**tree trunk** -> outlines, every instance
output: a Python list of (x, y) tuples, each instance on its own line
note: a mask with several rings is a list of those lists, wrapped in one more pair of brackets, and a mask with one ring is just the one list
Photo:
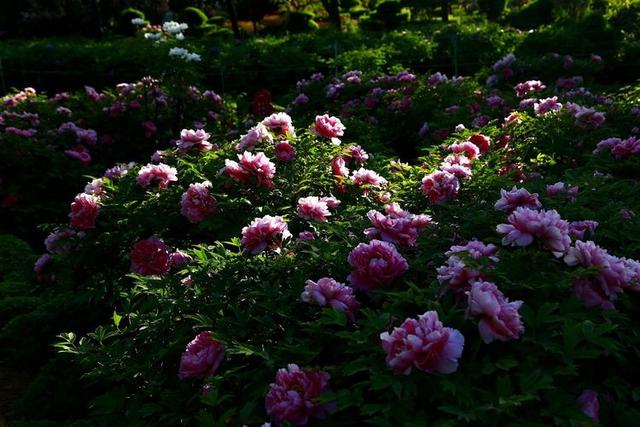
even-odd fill
[(240, 34), (235, 4), (234, 0), (226, 0), (227, 8), (229, 16), (231, 21), (232, 27), (233, 32), (236, 38), (240, 38)]
[(330, 21), (337, 29), (341, 29), (340, 21), (339, 0), (322, 0), (322, 4), (329, 15)]
[(441, 17), (443, 22), (448, 22), (449, 8), (449, 4), (448, 0), (441, 0)]

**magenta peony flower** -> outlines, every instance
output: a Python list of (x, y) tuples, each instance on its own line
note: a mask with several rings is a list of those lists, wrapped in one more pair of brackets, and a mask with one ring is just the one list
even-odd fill
[(302, 301), (307, 302), (312, 302), (322, 307), (331, 307), (345, 313), (351, 321), (355, 321), (355, 315), (359, 307), (359, 303), (356, 299), (353, 293), (353, 289), (343, 284), (338, 282), (331, 278), (323, 277), (316, 282), (309, 280), (306, 281), (304, 291), (301, 296)]
[(210, 135), (203, 130), (202, 129), (194, 130), (183, 129), (180, 135), (180, 139), (176, 141), (176, 145), (180, 150), (185, 151), (196, 150), (202, 152), (211, 150), (213, 146), (209, 141)]
[(231, 160), (225, 160), (225, 168), (223, 169), (230, 177), (239, 182), (248, 182), (252, 176), (256, 178), (256, 187), (263, 185), (270, 189), (274, 187), (273, 180), (276, 171), (276, 167), (264, 153), (260, 152), (254, 155), (246, 150), (242, 155), (238, 155), (239, 163)]
[(363, 231), (370, 240), (378, 239), (405, 247), (414, 246), (419, 235), (426, 227), (432, 223), (431, 217), (423, 214), (415, 215), (401, 209), (397, 203), (385, 205), (386, 215), (374, 210), (369, 211), (367, 216), (374, 226)]
[(454, 198), (458, 193), (460, 186), (458, 178), (454, 175), (445, 171), (437, 171), (425, 176), (422, 180), (421, 191), (433, 204), (441, 204)]
[(296, 425), (306, 425), (310, 417), (323, 418), (329, 410), (331, 405), (319, 403), (318, 400), (324, 392), (329, 391), (330, 374), (322, 371), (301, 370), (296, 364), (289, 364), (287, 368), (278, 369), (275, 383), (270, 384), (270, 388), (265, 399), (265, 404), (268, 415), (274, 419), (278, 424), (286, 422)]
[(154, 236), (146, 239), (140, 240), (134, 244), (130, 255), (131, 259), (131, 272), (147, 276), (155, 275), (160, 276), (164, 275), (169, 271), (171, 264), (171, 252), (169, 247), (160, 239)]
[(505, 234), (502, 240), (503, 245), (519, 246), (523, 247), (531, 245), (535, 239), (539, 239), (543, 243), (543, 247), (552, 252), (557, 258), (568, 251), (571, 241), (569, 235), (569, 225), (567, 221), (561, 219), (560, 215), (555, 210), (543, 211), (537, 211), (524, 207), (519, 207), (507, 217), (509, 224), (499, 224), (496, 229), (498, 233)]
[(395, 327), (391, 334), (385, 332), (380, 335), (382, 347), (387, 354), (386, 363), (395, 373), (409, 375), (413, 368), (430, 373), (437, 372), (445, 374), (455, 372), (458, 366), (458, 360), (462, 353), (464, 345), (464, 337), (459, 331), (442, 325), (438, 318), (437, 312), (429, 311), (415, 319), (407, 318), (400, 327)]
[(361, 243), (351, 251), (348, 257), (348, 262), (354, 269), (349, 275), (347, 279), (354, 288), (367, 291), (371, 290), (384, 285), (389, 285), (398, 277), (405, 273), (408, 269), (408, 263), (398, 252), (392, 244), (378, 240), (372, 240), (369, 244)]
[(177, 250), (170, 254), (170, 264), (172, 267), (176, 267), (180, 268), (185, 266), (192, 261), (192, 257), (186, 253), (179, 250)]
[(239, 143), (235, 147), (237, 152), (252, 151), (258, 143), (265, 142), (269, 143), (273, 142), (273, 137), (265, 125), (259, 123), (249, 130), (247, 134), (243, 135), (240, 139)]
[(156, 185), (162, 189), (166, 189), (170, 183), (178, 180), (177, 175), (177, 170), (174, 168), (162, 163), (158, 164), (159, 165), (148, 164), (140, 169), (137, 178), (137, 182), (141, 187), (146, 188), (152, 185)]
[(278, 141), (275, 145), (275, 150), (276, 158), (280, 161), (290, 161), (294, 160), (296, 155), (296, 151), (294, 147), (287, 141)]
[(342, 123), (339, 118), (325, 114), (321, 116), (320, 115), (316, 116), (314, 125), (312, 125), (311, 131), (315, 134), (321, 137), (330, 139), (333, 144), (338, 145), (342, 142), (338, 139), (344, 135), (345, 126)]
[(95, 223), (100, 211), (99, 200), (96, 196), (83, 193), (76, 195), (73, 203), (71, 204), (69, 217), (71, 220), (71, 226), (77, 230), (86, 230), (95, 228)]
[(214, 339), (211, 331), (205, 331), (197, 335), (187, 346), (181, 357), (178, 377), (181, 379), (190, 379), (195, 378), (202, 379), (214, 375), (222, 361), (224, 356), (225, 350), (224, 346), (218, 341)]
[(268, 248), (274, 249), (280, 247), (285, 240), (291, 237), (287, 224), (280, 216), (271, 216), (267, 215), (263, 217), (254, 219), (249, 226), (245, 226), (242, 230), (242, 235), (241, 244), (245, 250), (252, 254), (258, 254)]
[(272, 130), (276, 135), (284, 135), (288, 134), (293, 137), (295, 137), (295, 130), (292, 123), (292, 118), (287, 114), (283, 112), (279, 112), (271, 115), (262, 120), (261, 124)]
[(186, 192), (182, 194), (181, 201), (181, 214), (185, 216), (191, 223), (197, 223), (202, 221), (207, 218), (210, 214), (215, 213), (217, 209), (217, 200), (212, 196), (209, 193), (210, 182), (206, 181), (202, 183), (191, 184)]
[(514, 186), (510, 191), (501, 188), (501, 197), (495, 204), (493, 208), (510, 213), (519, 207), (525, 207), (531, 209), (539, 209), (542, 205), (539, 200), (537, 192), (532, 194), (524, 188), (519, 189)]
[(583, 413), (589, 417), (593, 420), (594, 424), (598, 425), (600, 421), (599, 418), (599, 410), (600, 408), (598, 398), (598, 394), (596, 391), (589, 389), (585, 389), (580, 395), (577, 399), (577, 401), (580, 405)]

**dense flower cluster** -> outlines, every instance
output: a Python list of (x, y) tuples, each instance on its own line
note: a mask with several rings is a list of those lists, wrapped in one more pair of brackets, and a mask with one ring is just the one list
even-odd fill
[(394, 328), (391, 334), (385, 332), (380, 335), (382, 346), (387, 355), (386, 360), (387, 364), (395, 373), (409, 375), (413, 368), (429, 373), (436, 372), (447, 374), (457, 371), (458, 362), (464, 347), (464, 337), (458, 330), (446, 327), (439, 321), (437, 312), (429, 311), (415, 319), (409, 318), (404, 321), (400, 327)]
[(595, 154), (605, 151), (610, 151), (613, 156), (618, 159), (624, 159), (633, 156), (640, 156), (640, 139), (633, 136), (626, 139), (614, 138), (610, 138), (603, 140), (598, 143), (596, 149), (592, 152)]

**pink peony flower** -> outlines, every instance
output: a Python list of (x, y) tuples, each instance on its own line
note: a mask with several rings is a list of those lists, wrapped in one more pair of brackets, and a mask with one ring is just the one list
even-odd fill
[(309, 98), (308, 96), (303, 93), (301, 93), (291, 102), (295, 105), (304, 105), (308, 103), (310, 99)]
[(519, 189), (514, 186), (510, 191), (501, 188), (501, 198), (495, 203), (494, 208), (501, 211), (510, 212), (514, 211), (517, 207), (525, 207), (531, 209), (539, 209), (542, 205), (539, 200), (537, 192), (532, 194), (524, 188)]
[(457, 154), (464, 154), (468, 159), (472, 160), (480, 155), (480, 150), (475, 144), (470, 141), (463, 141), (465, 142), (451, 144), (448, 148), (452, 153)]
[(370, 240), (378, 239), (404, 247), (415, 246), (417, 238), (426, 227), (432, 223), (431, 217), (427, 215), (415, 215), (401, 209), (397, 203), (385, 205), (386, 215), (374, 210), (369, 211), (367, 216), (374, 226), (363, 231)]
[(488, 316), (492, 317), (498, 315), (501, 305), (505, 303), (506, 301), (505, 297), (495, 284), (491, 282), (475, 281), (471, 283), (471, 289), (465, 293), (468, 295), (468, 304), (466, 313), (467, 317), (482, 316)]
[(499, 258), (496, 255), (497, 251), (497, 247), (492, 244), (487, 245), (480, 241), (473, 240), (462, 246), (456, 245), (452, 246), (445, 254), (449, 257), (444, 265), (437, 269), (438, 277), (438, 281), (443, 284), (447, 284), (447, 289), (452, 290), (459, 297), (467, 290), (469, 289), (472, 282), (485, 279), (485, 275), (480, 268), (481, 265), (485, 265), (489, 268), (493, 268), (493, 263), (499, 262)]
[(502, 341), (508, 341), (518, 339), (520, 335), (524, 332), (524, 327), (518, 311), (522, 304), (522, 301), (516, 301), (512, 302), (501, 303), (499, 312), (493, 316), (485, 316), (479, 321), (478, 328), (482, 339), (487, 345), (495, 340)]
[(509, 224), (499, 224), (497, 227), (497, 232), (505, 235), (502, 240), (503, 245), (519, 246), (523, 247), (528, 246), (533, 243), (535, 239), (539, 239), (543, 244), (544, 248), (551, 251), (557, 257), (562, 256), (569, 248), (571, 241), (569, 235), (569, 225), (567, 221), (561, 219), (560, 215), (555, 210), (543, 211), (537, 211), (524, 207), (519, 207), (508, 216)]
[(321, 116), (320, 115), (316, 116), (314, 125), (312, 125), (311, 131), (315, 134), (321, 137), (330, 139), (333, 144), (338, 145), (342, 142), (338, 139), (344, 135), (345, 126), (342, 123), (339, 118), (325, 114)]
[(547, 114), (551, 112), (558, 111), (562, 108), (562, 104), (558, 102), (557, 96), (547, 98), (534, 103), (534, 111), (537, 116), (542, 116)]
[(172, 267), (176, 267), (180, 268), (185, 266), (192, 261), (192, 257), (186, 253), (179, 250), (177, 250), (170, 254), (170, 264)]
[(339, 178), (345, 178), (349, 176), (350, 172), (346, 165), (346, 159), (342, 156), (338, 156), (332, 160), (331, 164), (333, 175)]
[(92, 158), (88, 149), (81, 145), (79, 145), (64, 151), (67, 156), (71, 158), (79, 161), (85, 165), (91, 163)]
[(237, 152), (246, 151), (252, 151), (256, 147), (258, 143), (265, 142), (269, 143), (273, 142), (273, 137), (265, 125), (261, 123), (259, 123), (249, 130), (247, 134), (243, 135), (240, 139), (239, 143), (235, 147)]
[(159, 165), (148, 164), (140, 169), (137, 178), (137, 183), (143, 188), (147, 188), (152, 185), (156, 185), (162, 189), (166, 189), (170, 183), (178, 180), (177, 175), (177, 170), (174, 168), (162, 163), (158, 164)]
[(449, 173), (453, 175), (460, 180), (467, 179), (471, 178), (473, 174), (471, 169), (469, 167), (458, 164), (446, 162), (442, 162), (439, 167), (440, 170)]
[(405, 273), (408, 269), (408, 262), (399, 254), (394, 245), (378, 240), (372, 240), (369, 244), (361, 243), (351, 251), (348, 257), (348, 262), (354, 269), (349, 275), (347, 279), (354, 288), (368, 291), (384, 285), (389, 285), (398, 277)]
[(274, 188), (273, 179), (276, 171), (276, 167), (264, 153), (260, 152), (254, 155), (246, 150), (242, 155), (238, 155), (239, 163), (231, 160), (225, 160), (225, 165), (224, 172), (238, 182), (248, 182), (253, 177), (255, 177), (257, 187), (264, 185), (269, 188)]
[(271, 115), (262, 120), (261, 124), (272, 130), (276, 135), (284, 135), (288, 134), (292, 137), (295, 137), (295, 130), (292, 123), (292, 118), (287, 114), (283, 112), (279, 112)]
[(191, 379), (193, 378), (204, 379), (215, 374), (224, 357), (225, 349), (223, 345), (218, 341), (214, 339), (210, 331), (205, 331), (197, 335), (187, 346), (181, 357), (178, 377), (181, 379)]
[(307, 302), (312, 302), (322, 307), (331, 307), (345, 313), (351, 321), (355, 321), (355, 315), (359, 307), (359, 303), (356, 299), (353, 293), (353, 289), (343, 284), (338, 282), (331, 278), (323, 277), (316, 282), (309, 280), (306, 281), (304, 291), (301, 296), (302, 301)]
[(287, 224), (280, 216), (271, 216), (267, 215), (263, 217), (254, 219), (249, 226), (245, 226), (242, 230), (242, 236), (241, 243), (244, 249), (253, 254), (258, 254), (268, 248), (272, 249), (279, 248), (285, 240), (291, 237)]
[(132, 273), (148, 276), (154, 275), (161, 276), (169, 272), (171, 264), (171, 255), (170, 248), (160, 239), (154, 236), (149, 238), (137, 241), (133, 246), (130, 256), (131, 258), (131, 265), (130, 269)]
[(458, 178), (454, 175), (445, 171), (437, 171), (425, 176), (422, 180), (421, 191), (429, 200), (432, 204), (441, 204), (454, 198), (458, 193), (460, 186)]
[(547, 195), (552, 197), (561, 196), (565, 196), (566, 199), (571, 202), (575, 201), (577, 195), (579, 191), (579, 187), (575, 186), (571, 187), (571, 186), (562, 182), (558, 182), (551, 185), (547, 185), (546, 189)]
[(287, 162), (285, 161), (290, 161), (294, 160), (296, 155), (296, 151), (294, 147), (287, 141), (278, 141), (275, 145), (275, 150), (276, 158), (280, 161)]
[(49, 270), (53, 262), (53, 257), (49, 254), (43, 254), (38, 258), (34, 264), (33, 269), (37, 281), (45, 283), (51, 283), (55, 281), (55, 275), (51, 273), (47, 274), (47, 270)]
[(310, 417), (323, 418), (330, 409), (331, 405), (319, 403), (319, 398), (325, 393), (329, 391), (330, 374), (322, 371), (301, 370), (296, 364), (289, 364), (287, 368), (278, 370), (275, 383), (270, 384), (270, 388), (265, 399), (267, 414), (279, 424), (286, 422), (296, 425), (306, 425)]
[(436, 72), (428, 77), (427, 80), (427, 84), (430, 86), (435, 86), (439, 84), (445, 83), (449, 82), (447, 76), (439, 72)]
[(362, 186), (366, 185), (377, 188), (381, 188), (386, 186), (388, 184), (387, 180), (375, 172), (361, 167), (359, 170), (353, 172), (351, 177), (352, 181), (355, 186)]
[(574, 290), (576, 294), (586, 307), (594, 307), (598, 306), (605, 309), (614, 309), (613, 302), (625, 287), (629, 286), (629, 277), (627, 266), (623, 260), (610, 254), (604, 249), (598, 246), (593, 241), (576, 241), (575, 246), (570, 248), (564, 258), (565, 263), (570, 266), (580, 266), (595, 269), (597, 274), (579, 278), (574, 281)]
[(201, 152), (211, 150), (213, 146), (209, 141), (210, 135), (201, 129), (197, 130), (193, 130), (183, 129), (180, 135), (180, 139), (176, 141), (176, 145), (180, 150), (187, 151), (194, 149)]
[(530, 80), (524, 82), (518, 83), (514, 88), (517, 97), (522, 98), (532, 92), (539, 92), (543, 91), (546, 87), (541, 81), (537, 80)]
[(594, 155), (602, 151), (608, 150), (618, 159), (624, 159), (634, 155), (640, 155), (640, 140), (632, 136), (624, 140), (617, 138), (609, 138), (601, 141), (597, 144), (597, 148), (593, 151)]
[(143, 130), (144, 132), (145, 138), (150, 138), (154, 136), (157, 132), (157, 127), (153, 121), (146, 121), (142, 123)]
[(54, 231), (47, 236), (44, 242), (47, 251), (52, 254), (65, 254), (69, 253), (78, 239), (84, 238), (84, 232), (78, 232), (69, 228), (62, 228)]
[(306, 220), (311, 221), (326, 222), (327, 218), (326, 217), (331, 215), (329, 208), (337, 207), (340, 203), (337, 199), (313, 196), (298, 199), (297, 215)]
[(95, 228), (95, 223), (100, 211), (99, 200), (96, 196), (83, 193), (76, 195), (73, 203), (71, 204), (69, 217), (71, 220), (71, 226), (77, 230), (86, 230)]
[(587, 220), (581, 221), (574, 221), (569, 223), (569, 233), (572, 238), (576, 240), (582, 240), (586, 232), (594, 233), (599, 224), (597, 221)]
[(598, 425), (600, 421), (599, 418), (599, 410), (600, 408), (598, 398), (598, 394), (596, 391), (589, 389), (585, 389), (580, 395), (577, 399), (578, 404), (580, 404), (582, 411), (585, 415), (589, 417), (593, 420), (594, 424)]
[(401, 326), (394, 328), (391, 334), (385, 332), (380, 335), (383, 349), (386, 353), (386, 363), (395, 373), (409, 375), (413, 368), (430, 373), (437, 372), (447, 374), (457, 371), (458, 362), (464, 347), (464, 337), (459, 331), (442, 325), (438, 318), (437, 312), (429, 311), (415, 319), (409, 318), (405, 320)]
[(202, 183), (191, 184), (186, 192), (182, 194), (181, 201), (181, 214), (187, 218), (192, 223), (197, 223), (202, 221), (207, 218), (210, 214), (215, 213), (217, 209), (217, 200), (209, 194), (210, 182), (206, 181)]
[(358, 145), (354, 145), (347, 147), (347, 154), (344, 155), (345, 159), (351, 163), (355, 163), (361, 166), (365, 164), (369, 157), (368, 153)]

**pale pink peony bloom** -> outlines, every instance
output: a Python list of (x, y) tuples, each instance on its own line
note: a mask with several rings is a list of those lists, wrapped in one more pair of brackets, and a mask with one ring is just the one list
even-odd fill
[(284, 135), (288, 134), (293, 137), (295, 137), (295, 130), (292, 123), (292, 118), (288, 114), (283, 112), (278, 112), (280, 113), (275, 113), (263, 119), (261, 123), (272, 131), (277, 135)]
[(442, 162), (439, 167), (440, 170), (451, 174), (455, 176), (460, 180), (467, 179), (471, 178), (473, 174), (471, 169), (469, 167), (458, 164), (454, 164), (446, 162)]
[(267, 215), (261, 218), (255, 218), (250, 225), (243, 227), (241, 243), (244, 249), (251, 254), (257, 254), (267, 249), (276, 249), (280, 247), (286, 239), (290, 238), (291, 234), (286, 223), (280, 216), (273, 216)]
[(327, 216), (331, 215), (327, 202), (316, 196), (308, 196), (310, 197), (299, 198), (297, 206), (297, 212), (298, 216), (306, 220), (310, 221), (327, 222)]
[(438, 318), (437, 311), (428, 311), (416, 319), (408, 318), (398, 327), (394, 328), (390, 335), (388, 332), (381, 333), (380, 337), (383, 350), (386, 352), (386, 364), (397, 374), (409, 375), (413, 368), (429, 373), (437, 372), (445, 374), (455, 372), (458, 367), (458, 362), (464, 347), (464, 337), (458, 330), (443, 326)]
[(562, 104), (558, 102), (557, 96), (552, 96), (554, 97), (547, 98), (534, 103), (534, 111), (537, 116), (542, 116), (547, 114), (551, 112), (558, 111), (562, 108)]
[(275, 150), (276, 158), (280, 161), (287, 162), (285, 161), (290, 161), (294, 160), (296, 155), (296, 151), (293, 145), (287, 141), (278, 141), (275, 145)]
[(354, 269), (349, 275), (347, 279), (355, 289), (368, 291), (384, 285), (389, 285), (398, 277), (405, 273), (409, 267), (407, 261), (400, 255), (395, 246), (390, 243), (378, 240), (372, 240), (369, 244), (361, 243), (351, 251), (348, 257), (348, 262)]
[(497, 232), (505, 235), (502, 240), (503, 245), (519, 246), (522, 247), (528, 246), (538, 239), (542, 242), (544, 248), (550, 251), (557, 257), (561, 256), (568, 251), (571, 240), (569, 236), (569, 223), (562, 219), (556, 210), (543, 211), (538, 211), (523, 207), (519, 207), (507, 217), (509, 224), (499, 224), (497, 227)]
[(213, 146), (209, 141), (210, 135), (201, 129), (195, 130), (183, 129), (180, 135), (180, 139), (176, 141), (176, 145), (180, 150), (185, 151), (196, 150), (202, 152), (211, 150)]
[(130, 271), (133, 273), (149, 276), (155, 275), (162, 276), (169, 272), (171, 265), (171, 252), (169, 247), (159, 238), (154, 236), (149, 238), (140, 240), (134, 244), (130, 255), (131, 259)]
[(431, 217), (427, 215), (415, 215), (407, 211), (402, 210), (397, 203), (385, 205), (386, 215), (374, 210), (370, 210), (366, 215), (374, 226), (363, 231), (370, 240), (378, 239), (404, 247), (415, 246), (417, 238), (427, 226), (432, 223)]
[(463, 141), (465, 142), (455, 143), (451, 144), (448, 148), (452, 153), (457, 154), (464, 154), (468, 159), (472, 160), (476, 158), (480, 155), (480, 151), (479, 147), (474, 144), (473, 142), (469, 141)]
[(502, 341), (508, 341), (518, 339), (524, 331), (524, 327), (518, 311), (522, 304), (522, 301), (516, 301), (512, 302), (506, 302), (500, 305), (500, 311), (494, 316), (485, 316), (479, 321), (478, 328), (482, 339), (487, 345), (495, 340)]
[(86, 230), (95, 228), (95, 223), (100, 211), (99, 200), (96, 196), (83, 193), (76, 195), (73, 203), (71, 203), (69, 217), (71, 221), (70, 223), (73, 228), (77, 230)]
[(493, 282), (475, 281), (471, 283), (471, 289), (466, 292), (468, 299), (468, 304), (466, 312), (466, 317), (483, 316), (493, 317), (498, 315), (501, 305), (505, 303), (506, 300), (503, 294)]
[(318, 402), (319, 398), (325, 393), (329, 391), (330, 374), (322, 371), (301, 370), (296, 364), (289, 364), (287, 368), (278, 369), (275, 383), (270, 384), (270, 388), (265, 398), (265, 404), (267, 413), (278, 425), (287, 422), (293, 425), (306, 425), (311, 417), (316, 418), (323, 418), (329, 410), (331, 405)]
[(515, 186), (509, 191), (501, 188), (501, 198), (495, 203), (494, 208), (497, 210), (504, 211), (509, 213), (520, 207), (525, 207), (531, 209), (539, 209), (542, 205), (539, 200), (537, 192), (532, 194), (524, 188), (519, 189)]
[(569, 233), (572, 238), (576, 240), (582, 240), (586, 232), (594, 233), (599, 224), (597, 221), (589, 220), (584, 220), (580, 221), (573, 221), (569, 223)]
[(186, 192), (181, 195), (181, 214), (187, 218), (192, 223), (197, 223), (203, 221), (211, 214), (216, 212), (217, 208), (217, 201), (213, 196), (209, 194), (210, 182), (206, 181), (202, 183), (191, 184)]
[(231, 160), (225, 160), (225, 168), (223, 169), (230, 177), (239, 182), (248, 182), (253, 177), (255, 178), (257, 187), (264, 185), (269, 188), (274, 188), (273, 180), (276, 171), (276, 167), (264, 153), (260, 152), (254, 155), (246, 150), (243, 154), (238, 155), (239, 163)]
[(355, 321), (355, 315), (359, 307), (359, 303), (356, 299), (352, 288), (338, 282), (331, 278), (323, 277), (316, 282), (309, 280), (306, 281), (304, 291), (301, 296), (302, 301), (307, 302), (312, 302), (322, 307), (331, 307), (346, 314), (351, 321)]
[(585, 389), (576, 400), (581, 407), (581, 409), (584, 414), (592, 419), (595, 425), (597, 425), (600, 423), (599, 414), (600, 404), (599, 406), (598, 394), (596, 391), (589, 389)]
[(273, 142), (273, 137), (266, 126), (262, 123), (258, 123), (258, 124), (249, 130), (245, 135), (241, 136), (239, 143), (235, 147), (237, 152), (251, 151), (260, 143), (264, 142), (271, 143)]
[(428, 198), (431, 203), (436, 204), (442, 204), (454, 198), (458, 193), (460, 186), (458, 178), (454, 175), (445, 171), (437, 171), (427, 175), (422, 179), (421, 190), (424, 195)]
[(504, 118), (503, 127), (507, 127), (513, 124), (521, 123), (522, 121), (518, 114), (515, 112), (511, 112), (508, 116)]
[(316, 116), (315, 121), (311, 128), (311, 131), (318, 136), (325, 138), (330, 139), (333, 144), (338, 145), (341, 143), (340, 137), (344, 136), (345, 127), (342, 123), (339, 118), (325, 114)]
[(352, 181), (355, 186), (362, 186), (366, 185), (371, 186), (376, 188), (380, 188), (384, 187), (388, 184), (387, 180), (375, 172), (361, 167), (359, 170), (353, 172), (351, 178)]
[(159, 165), (148, 164), (140, 169), (137, 178), (137, 182), (141, 187), (146, 188), (152, 185), (156, 185), (162, 189), (166, 189), (170, 183), (178, 180), (177, 175), (177, 170), (174, 168), (162, 163), (158, 164)]
[(361, 166), (365, 164), (369, 157), (368, 153), (358, 145), (354, 145), (347, 147), (347, 154), (344, 155), (345, 159), (351, 163), (355, 163)]
[(346, 159), (342, 156), (338, 156), (333, 159), (331, 163), (332, 171), (334, 176), (344, 178), (349, 177), (350, 171), (346, 166)]
[(113, 180), (125, 176), (132, 167), (136, 164), (132, 162), (128, 164), (119, 164), (105, 170), (104, 177)]
[(222, 343), (214, 339), (211, 331), (205, 331), (197, 335), (187, 346), (181, 357), (178, 377), (181, 379), (204, 379), (215, 374), (224, 357), (225, 349)]
[(480, 241), (473, 240), (464, 245), (454, 245), (444, 254), (448, 256), (446, 264), (436, 269), (438, 274), (437, 278), (440, 283), (447, 284), (447, 289), (452, 290), (459, 297), (469, 288), (472, 281), (483, 280), (485, 276), (479, 268), (480, 265), (485, 265), (489, 268), (493, 268), (493, 263), (499, 262), (499, 258), (497, 255), (497, 247), (492, 244), (487, 245)]

